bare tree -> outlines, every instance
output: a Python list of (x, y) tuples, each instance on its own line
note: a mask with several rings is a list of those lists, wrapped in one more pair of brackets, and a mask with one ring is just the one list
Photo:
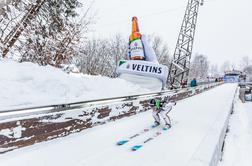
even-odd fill
[[(80, 64), (81, 72), (88, 74), (93, 74), (97, 75), (98, 74), (111, 77), (115, 77), (116, 75), (116, 68), (120, 59), (127, 59), (128, 43), (128, 41), (123, 39), (124, 38), (120, 35), (118, 34), (114, 36), (114, 37), (106, 39), (92, 39), (85, 43), (83, 47), (80, 51), (79, 60)], [(159, 62), (165, 65), (168, 65), (169, 61), (169, 54), (167, 46), (164, 44), (160, 37), (154, 37), (149, 40), (151, 46), (153, 47), (156, 54), (159, 60)]]
[(111, 77), (115, 77), (116, 76), (116, 72), (115, 72), (120, 59), (126, 59), (128, 46), (126, 40), (124, 40), (122, 36), (120, 34), (116, 34), (114, 38), (110, 38), (109, 41), (109, 45), (111, 61), (112, 64), (111, 65), (112, 70)]
[(247, 76), (246, 80), (252, 82), (252, 65), (250, 65), (246, 66), (243, 70), (243, 71), (246, 75)]
[(227, 61), (223, 63), (220, 69), (221, 74), (222, 73), (225, 73), (225, 71), (229, 71), (233, 69), (232, 68), (229, 61)]
[(246, 80), (248, 81), (252, 81), (252, 60), (248, 57), (250, 56), (245, 56), (243, 57), (242, 58), (240, 63), (240, 67), (242, 71), (246, 74), (247, 78)]
[(153, 35), (149, 35), (148, 37), (152, 48), (153, 48), (156, 55), (159, 63), (162, 64), (167, 65), (168, 67), (170, 59), (169, 58), (169, 50), (166, 43), (164, 43), (160, 36)]
[(81, 71), (83, 73), (96, 75), (98, 74), (111, 77), (115, 77), (116, 75), (115, 71), (118, 64), (119, 60), (124, 58), (127, 54), (127, 42), (121, 37), (122, 36), (118, 34), (114, 37), (107, 39), (92, 39), (85, 43), (83, 47), (80, 51), (79, 59)]
[(205, 56), (201, 54), (197, 54), (193, 59), (192, 63), (191, 64), (189, 76), (189, 79), (191, 79), (195, 78), (199, 80), (205, 81), (207, 79), (208, 75), (209, 63), (206, 56)]
[(216, 64), (215, 64), (211, 65), (211, 67), (209, 68), (209, 72), (210, 76), (215, 77), (219, 77), (220, 75), (218, 68), (218, 65)]
[(108, 60), (109, 62), (108, 53), (108, 44), (107, 40), (103, 40), (93, 39), (87, 42), (81, 51), (80, 58), (80, 68), (81, 72), (88, 74), (95, 75), (101, 74), (102, 75), (106, 75), (106, 68), (109, 68), (109, 65)]
[(252, 60), (248, 57), (250, 56), (243, 56), (240, 62), (240, 67), (242, 70), (251, 64), (252, 64)]

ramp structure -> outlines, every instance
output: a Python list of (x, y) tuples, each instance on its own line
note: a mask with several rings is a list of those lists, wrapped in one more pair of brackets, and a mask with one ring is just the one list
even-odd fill
[(184, 17), (180, 31), (177, 42), (173, 57), (173, 60), (170, 66), (169, 75), (169, 82), (171, 87), (176, 87), (176, 88), (180, 87), (182, 83), (187, 82), (190, 66), (190, 62), (193, 46), (194, 39), (197, 20), (199, 7), (201, 5), (203, 5), (203, 0), (188, 0), (188, 2)]

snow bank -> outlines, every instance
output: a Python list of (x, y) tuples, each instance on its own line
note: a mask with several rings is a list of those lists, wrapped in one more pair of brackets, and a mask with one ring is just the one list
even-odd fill
[(226, 140), (225, 141), (224, 152), (222, 160), (223, 161), (218, 164), (221, 166), (239, 165), (244, 166), (251, 166), (252, 164), (251, 153), (252, 155), (252, 141), (251, 143), (252, 137), (252, 102), (242, 103), (239, 99), (237, 95), (236, 97), (236, 101), (234, 107), (234, 113), (231, 117), (229, 125), (229, 131), (227, 134)]
[[(233, 110), (234, 104), (234, 100), (230, 103), (226, 105), (231, 107), (229, 108), (223, 108), (223, 111), (219, 113), (219, 115), (214, 121), (211, 125), (211, 127), (207, 129), (207, 133), (204, 138), (201, 142), (199, 146), (196, 150), (189, 163), (188, 166), (217, 166), (221, 158), (222, 154), (223, 143), (224, 143), (226, 132), (228, 128), (229, 121), (231, 113)], [(235, 94), (236, 96), (237, 91), (237, 89)]]
[(42, 67), (31, 63), (19, 63), (8, 60), (0, 60), (0, 90), (1, 88), (0, 100), (1, 110), (22, 107), (44, 105), (78, 101), (105, 98), (144, 93), (150, 92), (149, 90), (141, 88), (141, 87), (128, 82), (122, 79), (116, 78), (112, 79), (107, 77), (78, 74), (65, 74), (62, 70), (49, 66)]

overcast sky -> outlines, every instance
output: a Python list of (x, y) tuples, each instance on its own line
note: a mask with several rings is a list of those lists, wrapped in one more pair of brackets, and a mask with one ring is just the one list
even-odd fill
[[(216, 63), (220, 65), (226, 61), (230, 61), (231, 64), (234, 63), (238, 64), (242, 56), (249, 56), (252, 60), (252, 0), (205, 0), (204, 6), (200, 7), (193, 51), (193, 53), (201, 53), (207, 56), (212, 65)], [(131, 16), (137, 16), (139, 21), (140, 31), (144, 34), (155, 34), (160, 36), (167, 44), (170, 49), (170, 52), (173, 54), (176, 42), (182, 21), (186, 6), (188, 0), (95, 0), (91, 10), (96, 11), (96, 25), (92, 28), (96, 31), (91, 33), (91, 36), (103, 38), (113, 36), (113, 34), (120, 33), (127, 39), (131, 31)]]

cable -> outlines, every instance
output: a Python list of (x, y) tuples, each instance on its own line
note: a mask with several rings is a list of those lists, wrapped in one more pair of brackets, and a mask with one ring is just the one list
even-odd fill
[[(155, 12), (147, 14), (142, 15), (142, 16), (140, 15), (139, 17), (143, 18), (141, 19), (146, 19), (148, 17), (159, 15), (160, 15), (173, 12), (177, 11), (181, 9), (184, 9), (185, 7), (185, 5), (175, 8), (164, 10), (159, 12)], [(104, 24), (98, 27), (100, 27), (104, 28), (117, 24), (115, 25), (119, 25), (123, 23), (124, 25), (124, 23), (128, 23), (129, 21), (129, 19), (124, 19), (117, 21), (112, 23), (112, 22), (108, 24)]]

